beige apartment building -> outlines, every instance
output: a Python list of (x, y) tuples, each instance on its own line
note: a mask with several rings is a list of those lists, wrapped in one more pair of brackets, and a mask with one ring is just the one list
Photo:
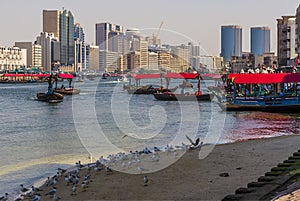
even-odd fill
[(36, 44), (32, 44), (32, 42), (15, 42), (15, 47), (18, 47), (22, 49), (26, 49), (27, 54), (26, 55), (26, 61), (27, 59), (26, 67), (31, 67), (38, 68), (42, 67), (42, 49), (41, 45)]
[(26, 49), (21, 49), (18, 47), (0, 47), (0, 70), (3, 71), (11, 71), (21, 67), (26, 66), (27, 61), (26, 60)]
[(99, 65), (99, 47), (97, 46), (92, 46), (91, 44), (90, 49), (90, 70), (98, 71), (100, 70)]

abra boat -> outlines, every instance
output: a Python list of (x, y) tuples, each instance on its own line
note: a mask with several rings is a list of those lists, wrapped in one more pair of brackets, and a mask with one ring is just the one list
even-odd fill
[(74, 77), (72, 74), (58, 74), (58, 77), (62, 79), (63, 81), (63, 79), (67, 79), (68, 81), (69, 87), (67, 88), (63, 86), (65, 85), (63, 85), (59, 88), (57, 88), (57, 80), (55, 83), (55, 87), (54, 92), (55, 92), (66, 95), (71, 95), (78, 94), (80, 93), (80, 89), (77, 89), (72, 86), (72, 82)]
[(65, 95), (71, 95), (78, 94), (80, 93), (80, 89), (68, 88), (58, 88), (54, 89), (55, 92)]
[(262, 111), (269, 112), (292, 113), (300, 113), (300, 93), (297, 87), (299, 86), (300, 78), (300, 73), (277, 73), (273, 74), (229, 74), (228, 79), (230, 79), (232, 83), (232, 87), (234, 92), (233, 95), (232, 100), (220, 102), (218, 103), (221, 108), (226, 111)]
[[(200, 81), (201, 77), (200, 74), (196, 73), (166, 73), (164, 77), (166, 78), (167, 82), (167, 90), (171, 78), (176, 79), (184, 79), (183, 84), (181, 84), (177, 90), (180, 89), (181, 93), (174, 91), (176, 92), (153, 93), (154, 97), (158, 100), (167, 101), (211, 101), (215, 95), (211, 93), (203, 94), (201, 90), (200, 89)], [(197, 90), (195, 93), (192, 89), (192, 85), (186, 81), (188, 79), (198, 79)]]
[(62, 102), (64, 97), (63, 95), (55, 92), (53, 93), (47, 94), (49, 93), (40, 92), (38, 93), (37, 94), (37, 98), (40, 102), (41, 101), (52, 103), (55, 103)]
[[(131, 74), (131, 76), (130, 77), (134, 79), (136, 83), (135, 86), (132, 86), (131, 83), (131, 79), (129, 79), (129, 85), (124, 85), (123, 89), (126, 90), (127, 90), (128, 94), (151, 94), (158, 93), (171, 92), (176, 90), (177, 88), (178, 87), (171, 89), (167, 89), (162, 86), (162, 81), (163, 75), (158, 73), (153, 73), (151, 74)], [(151, 84), (143, 86), (140, 86), (140, 81), (143, 79), (158, 79), (161, 78), (161, 85), (159, 86), (160, 85)]]

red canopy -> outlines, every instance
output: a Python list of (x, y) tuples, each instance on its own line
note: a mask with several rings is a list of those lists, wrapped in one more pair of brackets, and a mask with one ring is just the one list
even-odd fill
[(161, 77), (161, 75), (159, 74), (132, 74), (131, 76), (135, 79), (156, 79)]
[(58, 77), (64, 79), (71, 79), (75, 77), (71, 74), (58, 74)]
[(194, 79), (199, 75), (196, 73), (166, 73), (165, 76), (165, 78), (170, 78), (185, 79)]
[(279, 83), (283, 83), (300, 82), (300, 73), (276, 73), (274, 74), (229, 74), (228, 79), (232, 79), (234, 83), (239, 84), (260, 84)]

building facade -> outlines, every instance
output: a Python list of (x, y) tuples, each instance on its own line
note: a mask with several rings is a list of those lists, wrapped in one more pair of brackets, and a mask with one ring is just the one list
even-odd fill
[(52, 33), (54, 34), (54, 37), (59, 38), (60, 38), (60, 19), (61, 11), (55, 10), (43, 10), (43, 32)]
[(277, 50), (278, 62), (279, 66), (283, 66), (292, 65), (294, 64), (294, 60), (297, 56), (296, 39), (296, 17), (294, 16), (282, 16), (282, 18), (278, 19), (277, 20)]
[(41, 45), (36, 44), (32, 44), (32, 42), (15, 42), (15, 47), (19, 47), (21, 49), (26, 49), (27, 54), (26, 55), (26, 61), (27, 59), (26, 67), (33, 67), (38, 68), (42, 67), (42, 49)]
[(116, 47), (115, 46), (111, 44), (109, 49), (109, 39), (112, 40), (117, 35), (118, 35), (123, 32), (123, 27), (119, 25), (114, 24), (105, 22), (106, 23), (97, 23), (95, 26), (95, 33), (96, 39), (95, 37), (96, 43), (96, 45), (100, 47), (98, 48), (101, 50), (115, 51), (113, 52), (117, 52), (112, 49), (112, 47)]
[(262, 55), (267, 52), (270, 52), (270, 28), (268, 27), (251, 27), (251, 52), (256, 56)]
[(100, 71), (99, 64), (99, 48), (98, 46), (94, 46), (90, 45), (89, 47), (90, 53), (89, 70), (100, 72), (98, 71)]
[(238, 25), (230, 25), (226, 26), (221, 26), (221, 52), (220, 56), (223, 57), (225, 62), (229, 62), (230, 61), (232, 56), (238, 56), (238, 57), (242, 56), (242, 27)]
[(40, 36), (37, 37), (36, 44), (41, 45), (42, 51), (42, 66), (44, 71), (48, 71), (48, 72), (52, 71), (52, 58), (51, 60), (52, 55), (53, 54), (51, 54), (53, 50), (52, 49), (51, 42), (52, 44), (52, 39), (54, 39), (54, 34), (52, 33), (42, 32), (41, 31)]
[(59, 59), (60, 65), (65, 66), (74, 66), (75, 60), (75, 52), (74, 29), (74, 17), (70, 10), (68, 11), (64, 9), (62, 11), (54, 10), (43, 10), (43, 32), (52, 33), (54, 37), (56, 37), (59, 42), (60, 46), (60, 57)]
[(3, 71), (12, 71), (21, 67), (24, 67), (26, 64), (27, 63), (26, 58), (26, 49), (21, 49), (18, 47), (0, 47), (0, 70)]

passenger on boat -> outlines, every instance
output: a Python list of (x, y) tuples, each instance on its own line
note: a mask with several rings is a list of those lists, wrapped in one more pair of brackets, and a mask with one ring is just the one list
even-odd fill
[(48, 78), (48, 89), (47, 94), (51, 94), (54, 93), (53, 87), (53, 83), (56, 82), (57, 82), (58, 78), (57, 79), (57, 74), (54, 75), (52, 72)]

